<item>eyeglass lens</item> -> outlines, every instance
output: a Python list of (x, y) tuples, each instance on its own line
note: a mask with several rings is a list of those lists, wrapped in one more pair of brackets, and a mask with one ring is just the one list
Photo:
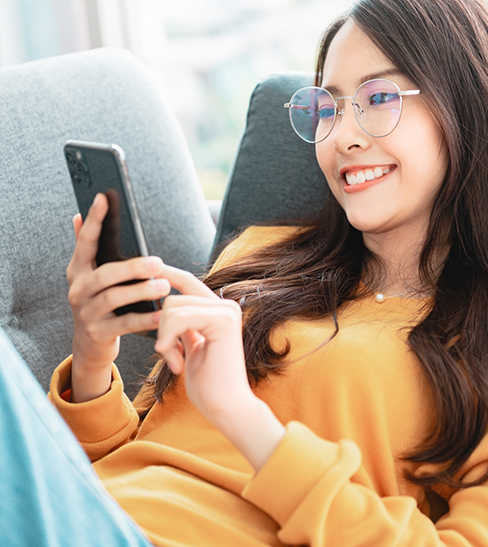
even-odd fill
[[(400, 120), (402, 100), (398, 86), (394, 83), (387, 80), (378, 79), (366, 82), (357, 89), (354, 100), (354, 112), (358, 123), (365, 132), (374, 137), (384, 137), (393, 131)], [(313, 87), (307, 87), (296, 92), (290, 102), (290, 120), (293, 127), (299, 136), (307, 142), (314, 143), (324, 140), (331, 132), (337, 116), (343, 113), (342, 106), (336, 112), (336, 104), (331, 94), (323, 88)], [(345, 102), (351, 99), (340, 99)]]

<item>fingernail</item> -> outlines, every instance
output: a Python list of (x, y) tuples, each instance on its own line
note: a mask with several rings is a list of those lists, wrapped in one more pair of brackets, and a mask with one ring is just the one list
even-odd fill
[(100, 200), (101, 196), (101, 194), (99, 193), (97, 193), (93, 201), (92, 206), (96, 206)]
[(154, 288), (159, 292), (166, 292), (168, 289), (168, 281), (165, 279), (154, 279), (150, 281)]
[(145, 265), (147, 269), (147, 270), (152, 271), (158, 270), (161, 266), (162, 262), (160, 258), (158, 257), (153, 256), (145, 258)]

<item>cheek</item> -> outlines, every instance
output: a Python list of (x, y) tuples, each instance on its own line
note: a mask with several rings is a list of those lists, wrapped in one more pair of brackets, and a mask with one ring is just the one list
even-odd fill
[(315, 145), (316, 158), (323, 173), (327, 180), (331, 192), (338, 198), (340, 194), (338, 190), (337, 184), (332, 184), (334, 177), (334, 155), (331, 143), (332, 142), (327, 139)]
[(327, 149), (328, 148), (325, 142), (320, 142), (315, 145), (315, 152), (317, 160), (322, 171), (327, 178), (327, 171), (329, 170), (330, 162), (330, 158), (331, 156)]
[(446, 174), (449, 160), (447, 146), (439, 128), (430, 126), (432, 127), (426, 127), (424, 131), (418, 135), (416, 139), (409, 139), (409, 141), (404, 143), (402, 156), (405, 160), (404, 168), (406, 173), (410, 174), (412, 184), (419, 184), (424, 188), (419, 188), (420, 192), (425, 194), (426, 197), (435, 197), (438, 192)]
[(401, 119), (405, 124), (404, 131), (398, 133), (403, 137), (403, 142), (397, 143), (403, 150), (403, 157), (407, 158), (413, 170), (424, 177), (428, 176), (436, 179), (440, 177), (443, 181), (446, 172), (449, 160), (447, 145), (441, 129), (433, 116), (426, 107), (408, 110), (404, 111), (405, 119)]

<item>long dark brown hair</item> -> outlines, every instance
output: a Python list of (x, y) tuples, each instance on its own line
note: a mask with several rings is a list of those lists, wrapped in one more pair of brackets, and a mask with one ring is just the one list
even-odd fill
[[(429, 225), (420, 255), (419, 270), (422, 281), (434, 294), (432, 307), (421, 322), (409, 332), (408, 343), (416, 354), (430, 384), (436, 408), (436, 426), (416, 449), (403, 457), (408, 461), (441, 464), (444, 471), (421, 476), (407, 475), (416, 484), (427, 486), (438, 482), (461, 487), (453, 478), (483, 437), (488, 425), (488, 222), (488, 10), (484, 0), (360, 0), (345, 15), (334, 22), (325, 33), (319, 48), (316, 67), (316, 84), (321, 85), (323, 67), (331, 41), (345, 22), (351, 18), (398, 69), (421, 90), (443, 132), (449, 153), (449, 163), (446, 176), (432, 210)], [(208, 276), (205, 281), (212, 289), (241, 304), (244, 314), (243, 338), (249, 378), (254, 385), (273, 371), (279, 372), (289, 348), (278, 352), (270, 346), (270, 333), (275, 327), (292, 318), (316, 318), (332, 315), (335, 319), (338, 308), (345, 302), (359, 297), (358, 288), (361, 276), (376, 259), (363, 243), (362, 234), (350, 225), (338, 202), (330, 195), (318, 218), (282, 242), (260, 250)], [(162, 401), (164, 391), (172, 385), (174, 378), (166, 366), (161, 366), (157, 374), (147, 382), (154, 387), (153, 400)], [(451, 247), (441, 273), (432, 269), (434, 254), (447, 239)], [(488, 479), (487, 474), (469, 485), (480, 484)]]

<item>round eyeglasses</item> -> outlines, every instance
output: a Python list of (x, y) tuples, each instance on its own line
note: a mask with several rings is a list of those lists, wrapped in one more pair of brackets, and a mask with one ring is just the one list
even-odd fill
[(318, 143), (325, 139), (331, 132), (334, 126), (337, 116), (343, 117), (345, 109), (338, 106), (338, 101), (344, 99), (351, 99), (356, 119), (359, 125), (368, 135), (379, 138), (389, 135), (397, 126), (401, 118), (403, 96), (420, 94), (421, 90), (413, 90), (401, 91), (397, 84), (385, 79), (372, 79), (360, 85), (353, 96), (342, 96), (335, 99), (330, 92), (323, 88), (312, 86), (298, 90), (284, 107), (289, 109), (290, 122), (297, 135), (309, 143)]

